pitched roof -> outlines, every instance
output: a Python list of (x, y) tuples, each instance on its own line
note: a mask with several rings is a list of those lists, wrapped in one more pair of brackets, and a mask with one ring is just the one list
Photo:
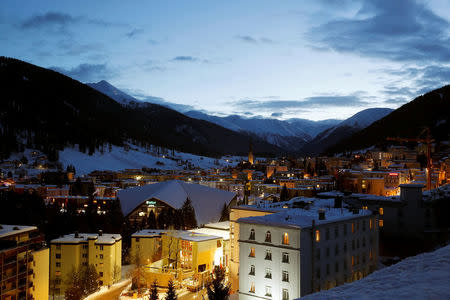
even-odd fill
[(153, 198), (157, 199), (176, 209), (181, 208), (187, 197), (189, 197), (195, 210), (198, 225), (219, 221), (224, 202), (227, 206), (236, 195), (235, 193), (208, 187), (196, 184), (192, 184), (177, 180), (173, 180), (122, 190), (118, 191), (118, 195), (124, 215), (128, 215), (144, 202)]

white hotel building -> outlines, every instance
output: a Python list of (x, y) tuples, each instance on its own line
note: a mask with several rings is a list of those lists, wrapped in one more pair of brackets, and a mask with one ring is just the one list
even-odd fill
[(238, 220), (240, 228), (239, 251), (239, 300), (254, 299), (294, 299), (323, 289), (327, 289), (362, 278), (375, 270), (378, 257), (378, 231), (377, 216), (366, 210), (350, 210), (346, 208), (323, 207), (328, 200), (318, 200), (310, 204), (304, 209), (287, 209), (270, 215), (242, 218)]

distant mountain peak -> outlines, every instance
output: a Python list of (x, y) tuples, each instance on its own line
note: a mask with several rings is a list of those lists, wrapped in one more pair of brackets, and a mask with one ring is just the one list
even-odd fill
[(133, 105), (141, 103), (141, 101), (127, 94), (114, 86), (105, 80), (102, 80), (96, 83), (87, 83), (87, 85), (108, 96), (119, 103), (126, 106), (131, 105)]

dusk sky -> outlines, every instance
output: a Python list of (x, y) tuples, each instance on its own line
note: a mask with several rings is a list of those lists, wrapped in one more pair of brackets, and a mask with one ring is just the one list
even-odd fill
[(160, 103), (169, 102), (180, 104), (179, 110), (195, 109), (218, 115), (238, 114), (250, 117), (260, 116), (284, 119), (295, 117), (316, 120), (332, 118), (343, 119), (363, 109), (371, 107), (385, 107), (396, 108), (419, 95), (450, 82), (450, 0), (422, 1), (393, 0), (341, 1), (263, 1), (110, 1), (34, 1), (2, 0), (0, 4), (0, 55), (17, 58), (41, 66), (54, 69), (83, 82), (96, 82), (103, 79), (137, 98)]

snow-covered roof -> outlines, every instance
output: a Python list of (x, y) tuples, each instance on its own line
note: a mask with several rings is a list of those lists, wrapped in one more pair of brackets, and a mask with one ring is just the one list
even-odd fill
[(218, 236), (222, 238), (224, 240), (229, 240), (230, 238), (230, 232), (228, 231), (218, 229), (208, 228), (204, 227), (204, 228), (193, 229), (189, 231), (191, 232), (204, 235), (213, 236)]
[(229, 205), (231, 201), (236, 195), (235, 193), (208, 187), (196, 184), (192, 184), (177, 180), (162, 182), (118, 191), (118, 195), (124, 215), (128, 215), (139, 206), (149, 199), (157, 199), (176, 209), (180, 209), (188, 197), (192, 202), (196, 215), (198, 225), (219, 221), (224, 204)]
[(76, 233), (72, 233), (74, 234), (69, 234), (65, 235), (62, 237), (52, 240), (51, 241), (52, 244), (64, 243), (71, 243), (75, 244), (80, 243), (84, 243), (88, 242), (88, 240), (92, 239), (96, 240), (95, 244), (113, 244), (122, 239), (120, 238), (122, 238), (120, 234), (112, 234), (102, 233), (101, 235), (97, 233), (78, 233), (78, 237), (76, 237)]
[(9, 225), (1, 224), (0, 227), (0, 238), (4, 238), (10, 236), (19, 234), (35, 230), (37, 230), (37, 227), (35, 226), (29, 226), (13, 225)]
[(230, 227), (230, 222), (228, 221), (222, 221), (224, 222), (220, 222), (205, 224), (204, 228), (209, 228), (223, 230), (229, 231)]
[(360, 280), (328, 290), (306, 296), (298, 299), (306, 300), (339, 299), (411, 299), (450, 299), (450, 286), (449, 282), (450, 274), (450, 245), (432, 252), (422, 254), (408, 258), (392, 266), (379, 270)]
[[(369, 210), (358, 210), (355, 214), (353, 211), (346, 208), (333, 208), (333, 199), (301, 198), (299, 197), (298, 200), (302, 200), (309, 203), (308, 209), (297, 208), (281, 209), (275, 213), (262, 216), (249, 217), (245, 218), (240, 218), (237, 222), (245, 223), (266, 225), (283, 227), (304, 228), (311, 227), (313, 220), (317, 226), (318, 225), (335, 222), (367, 216), (373, 213)], [(321, 220), (319, 218), (319, 211), (323, 211), (325, 214), (325, 219)], [(280, 202), (280, 204), (287, 204), (288, 202)]]

